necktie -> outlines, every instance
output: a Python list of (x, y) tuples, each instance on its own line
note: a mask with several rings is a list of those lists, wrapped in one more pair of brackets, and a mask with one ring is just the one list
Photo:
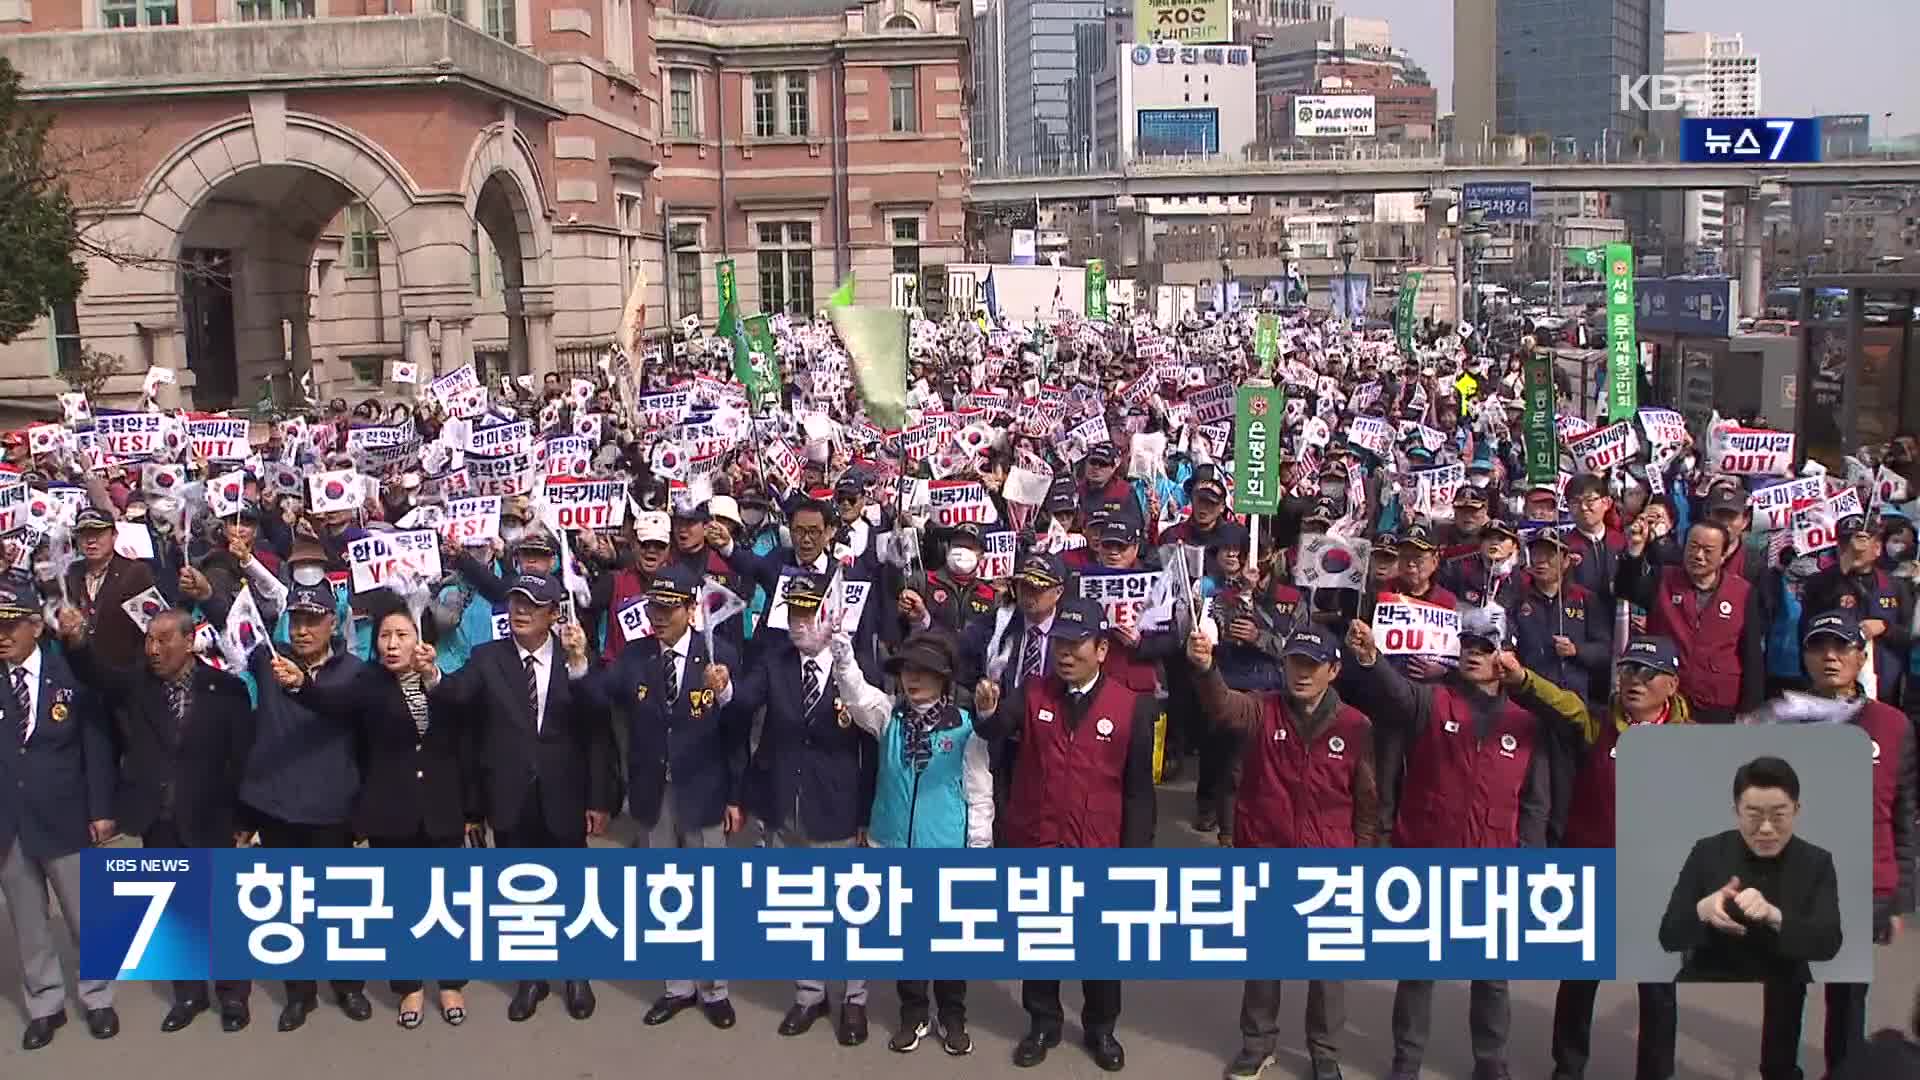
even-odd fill
[(669, 649), (664, 655), (666, 671), (666, 700), (670, 704), (678, 700), (680, 688), (679, 655), (675, 652)]
[(32, 718), (32, 701), (27, 679), (27, 672), (24, 667), (16, 666), (12, 670), (12, 687), (14, 696), (20, 708), (19, 727), (20, 740), (23, 745), (28, 739)]
[(528, 701), (531, 714), (536, 723), (536, 731), (539, 727), (540, 705), (537, 674), (538, 660), (534, 655), (529, 654), (524, 657), (523, 662), (527, 687)]
[(185, 679), (168, 683), (168, 704), (174, 723), (174, 742), (178, 742), (184, 725), (187, 708), (187, 684)]
[(1037, 627), (1029, 627), (1023, 655), (1022, 670), (1025, 678), (1040, 678), (1043, 674), (1044, 655), (1043, 646), (1044, 637)]
[(809, 658), (803, 664), (802, 674), (805, 685), (802, 716), (809, 716), (819, 702), (823, 694), (823, 689), (819, 680), (820, 667), (815, 659)]

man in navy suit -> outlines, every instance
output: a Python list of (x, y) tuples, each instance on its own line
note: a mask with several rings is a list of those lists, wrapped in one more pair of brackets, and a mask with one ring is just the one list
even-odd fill
[[(738, 658), (731, 645), (715, 636), (710, 655), (705, 636), (692, 633), (692, 618), (702, 579), (681, 562), (665, 564), (652, 579), (645, 598), (652, 635), (633, 642), (619, 654), (610, 668), (591, 668), (584, 632), (570, 628), (563, 636), (568, 655), (568, 674), (582, 699), (602, 709), (615, 709), (629, 727), (628, 784), (630, 813), (643, 830), (647, 846), (657, 848), (721, 847), (741, 825), (739, 786), (750, 735), (751, 714), (731, 707), (734, 694), (730, 673)], [(668, 979), (665, 992), (642, 1018), (647, 1025), (660, 1025), (697, 1002), (713, 1026), (730, 1029), (736, 1018), (724, 980), (698, 986), (691, 980)]]
[[(552, 576), (524, 574), (515, 579), (507, 593), (511, 636), (479, 645), (461, 670), (437, 679), (431, 691), (436, 700), (468, 711), (468, 726), (476, 732), (482, 781), (482, 806), (498, 847), (584, 848), (587, 836), (603, 833), (616, 800), (610, 732), (584, 698), (571, 692), (568, 673), (559, 667), (564, 657), (553, 632), (563, 591)], [(550, 991), (546, 979), (520, 981), (507, 1011), (510, 1022), (528, 1020)], [(568, 1015), (583, 1021), (593, 1014), (596, 1002), (589, 982), (569, 979), (564, 987)]]
[[(46, 1046), (66, 1020), (63, 974), (48, 923), (47, 888), (52, 885), (77, 950), (81, 913), (79, 851), (116, 834), (112, 806), (117, 774), (109, 718), (103, 702), (77, 680), (63, 658), (39, 643), (44, 627), (33, 582), (12, 576), (0, 581), (0, 658), (6, 674), (0, 747), (16, 739), (17, 752), (0, 752), (0, 890), (11, 914), (20, 958), (29, 1021), (21, 1045), (28, 1051)], [(78, 988), (90, 1032), (97, 1038), (111, 1038), (120, 1029), (110, 981), (81, 979)]]
[[(754, 583), (765, 590), (770, 601), (776, 596), (782, 575), (811, 574), (830, 578), (836, 566), (833, 542), (840, 525), (830, 506), (822, 500), (810, 497), (797, 501), (790, 510), (788, 526), (793, 546), (775, 550), (762, 558), (745, 545), (730, 545), (722, 551), (729, 566), (748, 580), (748, 593)], [(840, 571), (843, 581), (872, 583), (853, 638), (857, 660), (870, 682), (882, 682), (879, 645), (898, 641), (898, 619), (885, 616), (896, 610), (898, 588), (890, 588), (870, 538), (865, 550)], [(755, 636), (756, 652), (776, 646), (781, 636), (777, 631)]]
[[(804, 574), (790, 581), (784, 601), (788, 617), (787, 639), (768, 648), (745, 676), (735, 699), (736, 709), (749, 717), (763, 705), (767, 709), (743, 786), (745, 808), (766, 824), (774, 847), (852, 847), (870, 818), (878, 751), (871, 736), (854, 725), (846, 704), (839, 698), (833, 676), (832, 638), (837, 627), (823, 624), (820, 615), (829, 584), (817, 575)], [(784, 1036), (799, 1036), (830, 1012), (824, 981), (798, 979), (795, 1001), (777, 1030)], [(867, 1041), (866, 981), (849, 979), (836, 1034), (841, 1045), (856, 1046)]]

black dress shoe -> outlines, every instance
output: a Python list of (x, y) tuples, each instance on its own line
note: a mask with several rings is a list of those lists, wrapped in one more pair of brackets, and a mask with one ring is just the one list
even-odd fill
[(1061, 1037), (1059, 1031), (1030, 1030), (1016, 1046), (1013, 1053), (1012, 1062), (1016, 1067), (1027, 1068), (1036, 1066), (1045, 1061), (1049, 1049), (1059, 1045)]
[(865, 1043), (869, 1036), (869, 1025), (865, 1006), (861, 1004), (843, 1004), (836, 1032), (837, 1041), (844, 1046), (856, 1046)]
[(1086, 1047), (1098, 1067), (1107, 1072), (1119, 1072), (1125, 1068), (1125, 1055), (1122, 1046), (1111, 1032), (1101, 1032), (1096, 1034), (1089, 1034), (1086, 1039)]
[(370, 1019), (372, 1014), (372, 1006), (364, 991), (354, 990), (337, 994), (337, 1002), (344, 1013), (351, 1021), (362, 1022)]
[(564, 996), (567, 1012), (575, 1020), (586, 1020), (594, 1014), (597, 1002), (589, 982), (583, 981), (566, 981), (564, 988)]
[(250, 1009), (245, 1001), (229, 1001), (221, 1003), (220, 1010), (221, 1024), (224, 1032), (235, 1033), (245, 1029), (250, 1024)]
[(643, 1024), (650, 1026), (658, 1026), (672, 1019), (682, 1011), (695, 1005), (697, 1000), (695, 996), (662, 995), (653, 1004), (643, 1017)]
[(51, 1042), (56, 1031), (66, 1023), (67, 1018), (64, 1010), (45, 1017), (34, 1018), (27, 1024), (22, 1037), (21, 1046), (24, 1051), (40, 1050)]
[(206, 1011), (208, 1007), (205, 1001), (176, 1002), (162, 1019), (161, 1031), (169, 1033), (176, 1032), (188, 1027), (200, 1013)]
[(117, 1012), (112, 1006), (87, 1010), (85, 1016), (90, 1034), (97, 1039), (111, 1039), (119, 1033), (120, 1023)]
[(778, 1028), (778, 1033), (783, 1036), (797, 1036), (805, 1034), (816, 1021), (829, 1015), (830, 1010), (827, 1002), (823, 1001), (809, 1006), (796, 1004), (789, 1009)]
[(737, 1020), (736, 1012), (729, 998), (724, 998), (712, 1001), (703, 1001), (700, 1006), (710, 1024), (716, 1028), (724, 1030), (732, 1028)]
[(276, 1026), (279, 1032), (291, 1032), (303, 1027), (309, 1015), (316, 1006), (315, 1002), (300, 997), (288, 998), (279, 1015)]
[(509, 1004), (508, 1019), (512, 1022), (522, 1022), (532, 1017), (535, 1013), (539, 1002), (548, 997), (550, 993), (549, 985), (545, 982), (520, 982)]

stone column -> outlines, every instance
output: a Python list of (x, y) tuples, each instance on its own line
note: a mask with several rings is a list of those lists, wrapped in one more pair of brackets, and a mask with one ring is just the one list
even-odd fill
[(471, 320), (464, 318), (443, 318), (440, 323), (441, 335), (440, 359), (442, 370), (451, 371), (472, 362), (473, 358), (467, 336)]
[(556, 361), (552, 327), (553, 315), (551, 311), (539, 312), (529, 312), (525, 318), (526, 334), (530, 368), (536, 388), (543, 386), (545, 376), (556, 369)]
[(297, 312), (289, 318), (289, 351), (290, 369), (288, 389), (288, 400), (297, 404), (301, 397), (301, 375), (310, 376), (316, 398), (326, 400), (328, 381), (323, 365), (315, 365), (312, 349), (309, 317), (305, 312)]
[(1764, 268), (1764, 219), (1769, 199), (1754, 193), (1748, 193), (1743, 209), (1741, 265), (1739, 270), (1740, 284), (1740, 313), (1742, 317), (1757, 318), (1762, 314), (1764, 299), (1763, 278)]
[(404, 321), (404, 354), (406, 359), (414, 364), (418, 373), (440, 374), (435, 365), (429, 326), (427, 319), (413, 319)]

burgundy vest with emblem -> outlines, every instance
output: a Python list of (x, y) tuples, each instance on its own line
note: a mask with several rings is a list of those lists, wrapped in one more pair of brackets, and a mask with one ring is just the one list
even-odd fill
[(1695, 706), (1725, 710), (1738, 706), (1741, 686), (1741, 645), (1750, 587), (1749, 583), (1731, 571), (1723, 571), (1720, 582), (1705, 604), (1696, 609), (1694, 585), (1681, 568), (1668, 566), (1661, 571), (1649, 615), (1649, 633), (1672, 638), (1680, 658), (1680, 690)]
[(1894, 845), (1894, 823), (1899, 765), (1911, 723), (1902, 711), (1882, 702), (1868, 701), (1854, 722), (1866, 731), (1872, 741), (1873, 891), (1876, 898), (1892, 897), (1898, 889), (1899, 868)]
[[(1065, 684), (1055, 676), (1025, 684), (1025, 714), (1008, 804), (1005, 834), (1008, 847), (1114, 848), (1120, 846), (1124, 781), (1136, 695), (1113, 678), (1103, 675), (1092, 693), (1093, 698), (1077, 728), (1070, 725)], [(1107, 733), (1100, 732), (1103, 719), (1112, 725)]]
[(1477, 740), (1472, 711), (1463, 690), (1441, 685), (1434, 690), (1431, 717), (1408, 754), (1403, 789), (1396, 814), (1392, 844), (1397, 848), (1517, 848), (1520, 805), (1536, 740), (1537, 719), (1512, 701), (1503, 699), (1485, 737)]
[(1574, 779), (1562, 842), (1563, 846), (1574, 848), (1614, 848), (1616, 843), (1616, 758), (1618, 741), (1622, 733), (1610, 713), (1604, 721), (1598, 738), (1584, 750)]
[(1312, 741), (1301, 738), (1299, 727), (1279, 694), (1262, 694), (1260, 714), (1242, 751), (1242, 775), (1236, 798), (1233, 841), (1236, 847), (1293, 848), (1349, 848), (1355, 845), (1353, 825), (1353, 783), (1362, 755), (1373, 753), (1371, 723), (1358, 710), (1342, 704)]

